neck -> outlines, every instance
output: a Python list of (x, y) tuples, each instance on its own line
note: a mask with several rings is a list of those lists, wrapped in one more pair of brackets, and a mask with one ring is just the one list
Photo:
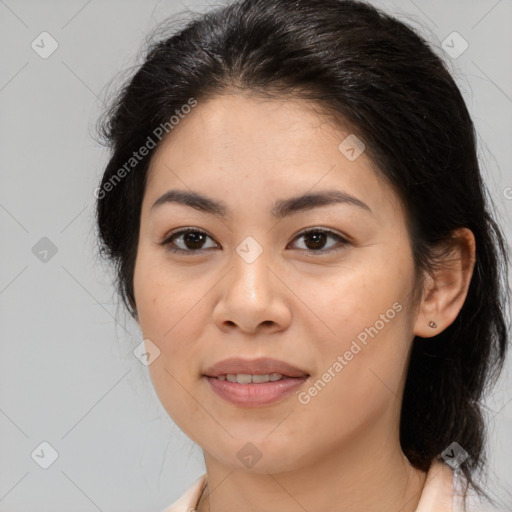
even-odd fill
[(197, 508), (198, 512), (237, 512), (242, 508), (248, 512), (295, 512), (299, 509), (318, 512), (368, 512), (372, 511), (387, 512), (415, 512), (426, 478), (426, 473), (413, 468), (401, 450), (398, 439), (382, 435), (381, 425), (375, 425), (373, 435), (364, 434), (364, 443), (352, 439), (336, 448), (330, 446), (328, 451), (317, 456), (314, 461), (290, 471), (277, 473), (243, 471), (233, 467), (220, 464), (205, 452), (205, 459), (208, 485), (202, 495)]

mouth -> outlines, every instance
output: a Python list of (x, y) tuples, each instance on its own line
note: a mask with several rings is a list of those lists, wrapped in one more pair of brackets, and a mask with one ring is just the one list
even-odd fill
[[(262, 357), (263, 358), (252, 359), (230, 358), (219, 362), (204, 371), (204, 375), (208, 377), (226, 377), (234, 375), (241, 378), (243, 383), (247, 383), (248, 376), (256, 377), (255, 383), (261, 378), (268, 376), (270, 380), (278, 380), (277, 375), (290, 378), (310, 376), (307, 372), (287, 362), (270, 358)], [(264, 379), (259, 382), (265, 382)]]
[(309, 378), (310, 374), (303, 370), (288, 363), (269, 358), (263, 358), (247, 360), (237, 358), (224, 360), (205, 370), (203, 375), (208, 381), (213, 391), (223, 399), (235, 405), (242, 407), (254, 407), (268, 405), (280, 401), (299, 387)]
[(238, 373), (222, 374), (211, 378), (215, 378), (218, 380), (228, 381), (232, 383), (247, 384), (253, 383), (258, 384), (269, 382), (274, 382), (279, 381), (284, 379), (297, 378), (301, 377), (292, 377), (288, 376), (278, 373), (273, 372), (268, 374), (252, 374)]

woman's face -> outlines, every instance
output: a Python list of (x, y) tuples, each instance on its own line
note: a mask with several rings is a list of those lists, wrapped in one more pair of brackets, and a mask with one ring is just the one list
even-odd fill
[[(295, 469), (333, 452), (364, 446), (371, 452), (392, 439), (397, 441), (401, 398), (415, 318), (410, 304), (414, 282), (413, 262), (404, 214), (394, 191), (378, 177), (364, 151), (349, 138), (350, 132), (334, 127), (299, 100), (257, 100), (244, 95), (228, 95), (200, 103), (173, 129), (152, 158), (143, 202), (134, 283), (138, 320), (149, 351), (161, 351), (148, 368), (160, 401), (177, 425), (211, 457), (225, 466), (273, 472)], [(216, 381), (205, 376), (211, 366), (231, 356), (249, 360), (266, 356), (290, 364), (308, 376), (304, 379), (245, 384)], [(210, 212), (197, 201), (192, 206), (171, 200), (153, 204), (170, 190), (197, 194), (223, 206), (225, 211)], [(322, 194), (335, 190), (338, 200), (319, 202), (303, 199), (276, 210), (277, 205), (306, 194)], [(229, 400), (214, 390), (219, 387), (235, 394)], [(176, 235), (169, 241), (173, 233), (188, 227), (195, 233)], [(291, 384), (286, 394), (276, 395), (276, 389)]]

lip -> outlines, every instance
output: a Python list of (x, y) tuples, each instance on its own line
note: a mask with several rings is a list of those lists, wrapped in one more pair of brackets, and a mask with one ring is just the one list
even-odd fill
[[(257, 407), (271, 404), (281, 400), (302, 385), (311, 376), (307, 372), (284, 361), (266, 357), (262, 357), (254, 359), (230, 358), (221, 361), (206, 369), (203, 375), (208, 381), (213, 391), (223, 399), (235, 405), (243, 407)], [(272, 373), (278, 373), (283, 375), (283, 380), (260, 383), (240, 383), (217, 379), (218, 375), (237, 374), (243, 374), (262, 375)]]
[(226, 380), (220, 380), (215, 377), (204, 376), (208, 381), (213, 391), (223, 399), (237, 406), (244, 407), (258, 407), (272, 404), (281, 400), (301, 386), (310, 376), (296, 377), (286, 377), (278, 381), (271, 381), (263, 383), (255, 383), (241, 384), (237, 382), (233, 383)]
[[(207, 377), (218, 377), (219, 375), (236, 374), (245, 374), (260, 375), (274, 373), (279, 373), (287, 377), (293, 377), (300, 378), (310, 376), (307, 372), (286, 362), (266, 357), (262, 357), (254, 359), (230, 358), (221, 361), (206, 369), (203, 374)], [(263, 384), (256, 384), (260, 386)]]

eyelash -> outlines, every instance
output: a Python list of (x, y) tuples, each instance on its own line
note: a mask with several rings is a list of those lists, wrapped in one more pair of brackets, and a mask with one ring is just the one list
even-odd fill
[[(340, 249), (349, 244), (348, 240), (329, 230), (317, 228), (312, 228), (302, 232), (293, 239), (295, 240), (313, 233), (319, 233), (328, 235), (338, 239), (339, 243), (328, 249), (311, 250), (305, 249), (301, 250), (309, 254), (327, 254)], [(161, 242), (158, 245), (163, 246), (168, 250), (174, 253), (188, 254), (201, 252), (212, 248), (205, 249), (187, 250), (179, 248), (171, 247), (172, 240), (177, 237), (191, 233), (201, 234), (211, 238), (208, 234), (201, 230), (190, 228), (186, 228), (172, 233)]]

